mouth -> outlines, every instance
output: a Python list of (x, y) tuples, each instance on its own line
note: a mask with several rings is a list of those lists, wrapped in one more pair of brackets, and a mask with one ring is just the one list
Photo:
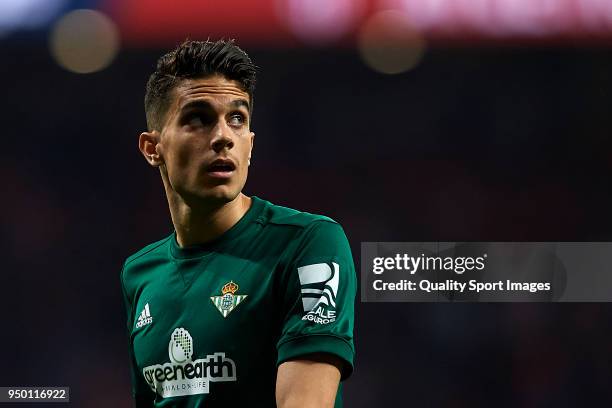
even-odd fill
[(206, 167), (206, 171), (209, 176), (216, 178), (228, 178), (232, 176), (236, 168), (236, 167), (233, 161), (229, 159), (216, 159)]

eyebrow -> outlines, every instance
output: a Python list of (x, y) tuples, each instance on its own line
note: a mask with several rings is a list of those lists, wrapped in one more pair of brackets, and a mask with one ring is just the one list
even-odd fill
[(245, 107), (248, 111), (249, 109), (249, 104), (246, 100), (242, 99), (237, 99), (233, 101), (232, 100), (231, 105), (236, 108), (241, 107)]
[[(197, 110), (201, 109), (204, 110), (211, 109), (212, 105), (208, 102), (204, 100), (197, 100), (186, 103), (181, 109), (181, 112), (186, 112), (192, 110)], [(234, 108), (244, 107), (249, 111), (249, 104), (246, 100), (242, 99), (236, 99), (229, 104)]]

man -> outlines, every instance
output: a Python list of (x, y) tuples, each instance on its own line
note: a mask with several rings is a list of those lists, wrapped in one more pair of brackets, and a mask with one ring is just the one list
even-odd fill
[(254, 134), (250, 129), (256, 69), (247, 55), (231, 41), (188, 41), (161, 58), (146, 87), (145, 104), (148, 130), (140, 135), (139, 148), (150, 165), (159, 168), (169, 205), (174, 231), (169, 237), (148, 246), (125, 260), (121, 278), (127, 312), (134, 399), (137, 407), (341, 407), (340, 380), (351, 374), (353, 361), (353, 311), (356, 292), (356, 279), (351, 252), (342, 228), (331, 219), (282, 207), (242, 193), (253, 151)]

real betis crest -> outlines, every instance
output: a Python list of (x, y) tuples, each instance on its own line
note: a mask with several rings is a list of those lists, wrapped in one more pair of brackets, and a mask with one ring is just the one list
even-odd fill
[(232, 281), (230, 281), (223, 286), (221, 296), (214, 296), (210, 298), (213, 303), (223, 316), (224, 318), (242, 302), (248, 295), (235, 295), (239, 288), (237, 284)]

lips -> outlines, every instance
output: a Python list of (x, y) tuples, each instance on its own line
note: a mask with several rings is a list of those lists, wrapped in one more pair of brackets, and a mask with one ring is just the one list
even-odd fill
[(229, 159), (216, 159), (206, 167), (206, 171), (210, 176), (218, 178), (227, 178), (231, 176), (236, 168), (236, 167), (233, 161)]

